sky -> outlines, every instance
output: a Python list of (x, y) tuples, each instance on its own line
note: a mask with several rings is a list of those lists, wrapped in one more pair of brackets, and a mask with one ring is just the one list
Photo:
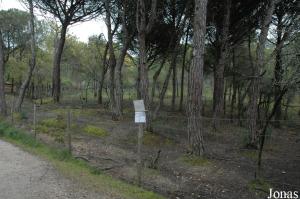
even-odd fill
[[(94, 35), (98, 35), (102, 33), (104, 34), (106, 38), (107, 32), (106, 26), (103, 20), (101, 19), (95, 19), (90, 21), (79, 23), (77, 23), (69, 27), (68, 32), (68, 33), (73, 35), (77, 37), (80, 41), (85, 42), (89, 41), (88, 40), (89, 36)], [(14, 8), (22, 10), (27, 11), (26, 7), (18, 0), (0, 0), (0, 10), (8, 10), (6, 9)], [(34, 11), (36, 15), (39, 19), (43, 19), (44, 17), (38, 14), (38, 10), (36, 8)]]

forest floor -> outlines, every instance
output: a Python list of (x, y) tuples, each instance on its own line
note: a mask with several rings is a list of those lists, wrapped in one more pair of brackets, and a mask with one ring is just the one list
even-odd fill
[[(268, 137), (263, 156), (263, 165), (260, 178), (255, 181), (257, 151), (244, 149), (246, 135), (245, 129), (226, 121), (222, 124), (222, 130), (212, 133), (211, 128), (207, 124), (205, 138), (206, 158), (198, 158), (187, 153), (186, 144), (186, 135), (184, 117), (180, 112), (169, 112), (165, 110), (160, 112), (158, 117), (154, 122), (154, 133), (145, 132), (144, 138), (143, 155), (145, 165), (143, 171), (143, 187), (166, 196), (167, 198), (186, 199), (206, 198), (211, 199), (259, 199), (267, 196), (271, 187), (278, 190), (300, 190), (300, 143), (300, 123), (291, 125), (283, 125), (281, 129), (269, 129)], [(112, 121), (108, 109), (93, 102), (80, 105), (80, 101), (64, 101), (57, 105), (51, 103), (40, 105), (37, 109), (37, 128), (38, 138), (48, 144), (63, 148), (64, 133), (66, 126), (66, 110), (71, 108), (72, 116), (71, 124), (72, 136), (73, 155), (90, 163), (89, 164), (106, 173), (130, 183), (136, 183), (136, 159), (137, 133), (138, 129), (133, 119), (134, 113), (132, 102), (128, 102), (124, 109), (124, 118), (120, 121)], [(14, 124), (20, 128), (31, 131), (33, 114), (31, 101), (25, 101), (22, 114), (14, 114)], [(157, 164), (153, 163), (159, 153)]]

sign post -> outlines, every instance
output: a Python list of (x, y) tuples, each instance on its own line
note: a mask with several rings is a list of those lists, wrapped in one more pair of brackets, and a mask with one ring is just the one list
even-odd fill
[(37, 139), (36, 124), (36, 105), (34, 102), (33, 111), (33, 124), (34, 138)]
[(134, 100), (133, 103), (134, 103), (135, 113), (135, 123), (139, 124), (138, 125), (138, 146), (137, 169), (137, 182), (139, 186), (141, 185), (142, 177), (142, 155), (141, 151), (142, 149), (143, 133), (143, 124), (146, 123), (146, 118), (144, 102), (143, 100)]
[(68, 108), (67, 113), (67, 133), (66, 138), (67, 136), (67, 143), (68, 151), (71, 155), (72, 154), (72, 150), (71, 137), (71, 112), (70, 108)]

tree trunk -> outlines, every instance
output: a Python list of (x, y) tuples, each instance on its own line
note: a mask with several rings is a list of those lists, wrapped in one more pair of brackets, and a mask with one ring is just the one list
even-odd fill
[(221, 32), (220, 50), (218, 63), (216, 67), (215, 66), (214, 77), (214, 81), (213, 102), (213, 125), (214, 129), (218, 129), (220, 124), (220, 122), (219, 118), (222, 118), (224, 113), (223, 111), (224, 105), (224, 97), (223, 99), (224, 93), (224, 72), (229, 50), (228, 40), (229, 30), (230, 20), (231, 0), (227, 0), (226, 2), (226, 6), (224, 16)]
[(116, 106), (115, 91), (115, 86), (116, 88), (115, 82), (116, 84), (115, 77), (116, 60), (115, 56), (113, 42), (113, 35), (111, 26), (111, 22), (110, 3), (111, 3), (110, 0), (106, 0), (105, 2), (106, 16), (105, 22), (107, 27), (108, 35), (108, 43), (109, 49), (108, 47), (109, 53), (109, 61), (110, 81), (110, 87), (109, 85), (110, 91), (110, 108), (112, 115), (112, 119), (114, 120), (118, 120), (118, 116), (115, 114), (115, 110), (114, 107)]
[[(173, 69), (172, 75), (173, 73), (172, 84), (172, 99), (171, 103), (172, 111), (176, 110), (175, 109), (176, 98), (177, 78), (177, 64), (175, 61), (173, 64), (172, 71)], [(173, 52), (176, 53), (176, 58), (178, 53), (178, 52)]]
[(5, 88), (4, 71), (4, 45), (2, 35), (1, 29), (0, 31), (0, 115), (5, 116), (7, 115), (7, 110), (5, 96)]
[(256, 62), (253, 67), (253, 72), (250, 89), (249, 91), (250, 95), (249, 103), (248, 108), (248, 124), (250, 132), (250, 137), (248, 145), (249, 147), (256, 148), (258, 147), (258, 128), (257, 124), (258, 112), (258, 103), (260, 91), (260, 73), (264, 66), (265, 45), (266, 43), (269, 27), (269, 25), (271, 21), (273, 12), (275, 8), (275, 0), (271, 0), (267, 6), (266, 7), (265, 15), (264, 16), (262, 20), (261, 31), (258, 42), (256, 52)]
[(103, 55), (103, 60), (102, 65), (103, 69), (101, 74), (101, 78), (99, 83), (98, 92), (98, 104), (102, 104), (103, 102), (103, 98), (102, 94), (103, 86), (108, 67), (107, 64), (107, 55), (109, 46), (107, 42)]
[(11, 94), (15, 93), (14, 92), (14, 78), (12, 78), (11, 83)]
[(181, 86), (180, 95), (180, 99), (179, 110), (182, 111), (183, 109), (183, 104), (184, 88), (184, 83), (185, 71), (185, 67), (186, 57), (188, 41), (190, 28), (188, 26), (186, 33), (186, 37), (184, 47), (183, 57), (182, 64), (181, 79), (181, 83), (180, 88)]
[(17, 100), (16, 109), (17, 111), (21, 111), (21, 107), (25, 96), (25, 94), (29, 86), (32, 76), (34, 70), (36, 65), (36, 49), (35, 51), (36, 46), (35, 37), (34, 20), (33, 5), (32, 0), (28, 0), (28, 1), (30, 8), (30, 25), (31, 43), (31, 59), (30, 61), (26, 79), (23, 82), (19, 91), (19, 95)]
[[(126, 22), (126, 16), (127, 10), (125, 5), (123, 8), (122, 16), (122, 20), (123, 44), (121, 51), (116, 64), (115, 77), (115, 91), (114, 95), (115, 101), (114, 99), (115, 104), (113, 108), (114, 108), (114, 114), (117, 120), (119, 120), (122, 115), (122, 107), (123, 97), (122, 78), (122, 70), (125, 58), (127, 54), (127, 51), (130, 45), (132, 39), (132, 35), (128, 32)], [(125, 4), (129, 3), (126, 1), (124, 1), (124, 5)]]
[(157, 105), (153, 114), (153, 119), (155, 119), (158, 113), (158, 112), (163, 104), (164, 99), (168, 86), (170, 77), (172, 73), (173, 68), (175, 64), (174, 64), (176, 61), (177, 54), (176, 56), (173, 52), (172, 61), (171, 63), (167, 74), (161, 91), (159, 96), (159, 100), (158, 105)]
[[(282, 65), (282, 48), (278, 46), (282, 45), (281, 44), (282, 40), (283, 23), (282, 25), (283, 16), (277, 14), (277, 18), (278, 22), (277, 27), (277, 36), (276, 49), (277, 47), (276, 54), (275, 64), (274, 73), (274, 100), (278, 99), (277, 98), (277, 96), (279, 96), (281, 92), (281, 88), (283, 72)], [(281, 120), (282, 111), (281, 102), (281, 98), (276, 107), (274, 115), (275, 116), (275, 120)], [(280, 121), (275, 121), (274, 125), (278, 128), (280, 127)]]
[(165, 55), (162, 60), (159, 68), (155, 73), (153, 76), (152, 90), (151, 93), (151, 104), (155, 103), (154, 102), (155, 94), (157, 83), (158, 78), (165, 63), (167, 55)]
[[(131, 37), (128, 35), (127, 35), (123, 44), (123, 46), (121, 52), (117, 61), (115, 73), (115, 91), (114, 95), (115, 99), (114, 114), (117, 120), (119, 120), (122, 115), (122, 104), (123, 98), (122, 79), (122, 69), (127, 52), (128, 49), (131, 41)], [(125, 23), (124, 24), (125, 26)]]
[(188, 121), (187, 128), (189, 144), (192, 151), (194, 153), (197, 155), (204, 156), (204, 151), (203, 128), (201, 118), (202, 99), (203, 79), (204, 52), (205, 46), (206, 20), (207, 0), (195, 0), (194, 21), (194, 29), (193, 46), (194, 44), (193, 53), (193, 61), (190, 68), (189, 75), (189, 85), (187, 106), (188, 110), (187, 112), (188, 116)]
[(138, 83), (140, 96), (144, 101), (145, 107), (147, 111), (147, 119), (146, 128), (148, 131), (152, 131), (151, 112), (151, 106), (149, 100), (149, 96), (148, 92), (149, 88), (148, 71), (147, 63), (146, 46), (146, 8), (145, 1), (143, 0), (138, 0), (137, 4), (137, 25), (138, 33), (139, 55), (139, 81)]
[(64, 46), (65, 42), (66, 35), (67, 29), (68, 24), (63, 24), (61, 29), (60, 36), (60, 37), (57, 44), (56, 45), (55, 50), (53, 67), (52, 84), (52, 91), (53, 101), (57, 104), (60, 100), (61, 85), (60, 68), (61, 60)]
[(232, 66), (233, 70), (232, 85), (233, 86), (232, 90), (233, 90), (231, 99), (230, 112), (230, 116), (231, 120), (233, 120), (234, 110), (235, 104), (236, 104), (237, 88), (236, 76), (235, 67), (236, 67), (235, 64), (235, 52), (233, 49), (232, 56)]

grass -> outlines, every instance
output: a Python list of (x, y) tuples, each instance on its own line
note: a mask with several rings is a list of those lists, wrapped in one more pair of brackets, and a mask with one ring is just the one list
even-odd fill
[[(96, 111), (93, 109), (89, 109), (85, 108), (85, 109), (76, 108), (72, 108), (70, 110), (71, 112), (71, 116), (76, 117), (80, 116), (81, 115), (88, 116), (92, 116), (96, 114)], [(59, 115), (67, 115), (67, 113), (68, 109), (64, 108), (58, 108), (51, 111)]]
[(50, 128), (61, 129), (66, 129), (67, 126), (65, 121), (61, 118), (55, 118), (57, 119), (50, 118), (52, 119), (45, 119), (40, 122), (40, 125)]
[(267, 193), (268, 193), (270, 188), (272, 187), (271, 184), (270, 184), (263, 179), (260, 178), (258, 179), (253, 180), (248, 183), (248, 188), (253, 191), (261, 191)]
[(164, 138), (156, 134), (149, 132), (145, 132), (143, 138), (143, 143), (147, 146), (164, 146), (162, 145), (167, 146), (174, 145), (174, 142), (171, 140), (167, 138)]
[(86, 133), (90, 135), (101, 137), (104, 137), (108, 135), (108, 132), (105, 130), (96, 126), (90, 125), (88, 125), (82, 130)]
[(24, 112), (14, 112), (13, 115), (13, 117), (15, 121), (19, 121), (28, 119), (28, 117), (26, 113)]
[(256, 159), (257, 161), (257, 151), (255, 150), (242, 150), (244, 151), (240, 151), (240, 154), (244, 157), (248, 158), (255, 161)]
[(95, 190), (110, 196), (113, 198), (136, 199), (163, 199), (163, 197), (153, 192), (145, 190), (141, 188), (134, 185), (128, 184), (103, 173), (88, 165), (86, 162), (73, 158), (66, 150), (62, 149), (52, 148), (34, 139), (33, 136), (14, 128), (10, 126), (6, 123), (0, 122), (0, 138), (1, 138), (16, 145), (29, 152), (39, 156), (43, 158), (52, 163), (53, 166), (58, 169), (58, 171), (68, 177), (78, 181), (87, 188)]
[(181, 157), (181, 161), (191, 166), (208, 166), (212, 164), (212, 162), (208, 160), (208, 159), (204, 157), (200, 157), (193, 155), (183, 155), (185, 156)]
[(45, 119), (40, 122), (37, 126), (36, 129), (38, 133), (43, 133), (48, 135), (54, 138), (54, 140), (60, 143), (64, 143), (64, 135), (66, 130), (66, 126), (67, 126), (64, 120), (58, 118), (54, 119), (50, 118), (52, 119)]

